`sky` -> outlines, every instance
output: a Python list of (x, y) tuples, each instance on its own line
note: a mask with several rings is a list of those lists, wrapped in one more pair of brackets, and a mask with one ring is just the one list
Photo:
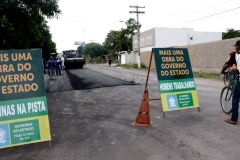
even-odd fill
[(141, 32), (156, 27), (181, 28), (192, 28), (196, 31), (215, 32), (226, 32), (226, 28), (233, 28), (236, 30), (240, 30), (240, 0), (59, 0), (59, 7), (62, 12), (58, 19), (48, 19), (48, 24), (53, 40), (56, 44), (57, 52), (60, 53), (64, 50), (76, 49), (78, 47), (74, 45), (74, 41), (85, 41), (85, 43), (89, 43), (94, 42), (102, 44), (110, 30), (119, 30), (126, 27), (125, 23), (119, 21), (126, 21), (130, 18), (136, 18), (136, 13), (132, 14), (128, 13), (131, 11), (136, 11), (136, 8), (130, 8), (130, 5), (134, 6), (138, 5), (146, 8), (140, 8), (139, 11), (144, 11), (144, 14), (139, 14), (139, 21), (142, 25)]

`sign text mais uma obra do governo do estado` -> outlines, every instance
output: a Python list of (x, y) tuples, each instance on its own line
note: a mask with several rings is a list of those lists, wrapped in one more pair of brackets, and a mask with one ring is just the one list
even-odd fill
[(159, 50), (159, 55), (163, 56), (162, 57), (162, 61), (161, 68), (162, 68), (161, 72), (161, 76), (169, 76), (184, 75), (188, 75), (190, 70), (186, 69), (187, 67), (186, 63), (184, 63), (184, 58), (183, 56), (184, 54), (182, 50)]
[[(30, 63), (17, 63), (17, 67), (16, 68), (12, 65), (14, 64), (1, 64), (0, 67), (0, 73), (8, 73), (10, 74), (0, 76), (0, 82), (4, 83), (25, 82), (30, 82), (34, 80), (34, 74), (32, 73), (19, 73), (22, 71), (30, 71), (32, 68)], [(24, 84), (4, 85), (1, 86), (1, 93), (4, 94), (8, 94), (24, 92), (34, 91), (38, 90), (38, 84), (34, 83), (30, 83), (28, 84)], [(13, 53), (11, 54), (0, 54), (0, 62), (7, 62), (10, 60), (14, 62), (15, 60), (15, 62), (19, 61), (19, 62), (32, 60), (32, 58), (31, 53)], [(19, 72), (17, 73), (14, 72)]]

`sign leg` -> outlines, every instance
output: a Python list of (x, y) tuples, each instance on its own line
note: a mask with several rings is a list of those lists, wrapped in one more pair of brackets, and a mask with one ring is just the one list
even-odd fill
[(198, 107), (198, 112), (200, 112), (200, 107)]
[(49, 149), (53, 148), (52, 147), (52, 141), (50, 139), (49, 144)]

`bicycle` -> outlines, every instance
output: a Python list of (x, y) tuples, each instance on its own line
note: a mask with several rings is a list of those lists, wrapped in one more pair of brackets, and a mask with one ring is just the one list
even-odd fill
[(238, 70), (234, 70), (233, 72), (232, 70), (232, 79), (230, 83), (222, 89), (220, 96), (220, 101), (221, 107), (224, 113), (229, 114), (232, 112), (232, 101), (233, 91), (237, 82), (239, 78), (239, 72)]
[(229, 77), (230, 67), (229, 67), (223, 76), (223, 79), (225, 86), (229, 85)]
[(228, 86), (230, 82), (231, 77), (232, 79), (236, 79), (236, 75), (232, 74), (237, 70), (235, 69), (231, 69), (230, 66), (227, 70), (227, 73), (226, 71), (223, 77), (223, 79), (225, 86)]

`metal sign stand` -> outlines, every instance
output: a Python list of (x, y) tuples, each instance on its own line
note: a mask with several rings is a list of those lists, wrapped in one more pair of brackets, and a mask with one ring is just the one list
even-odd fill
[(52, 140), (50, 140), (49, 143), (49, 149), (52, 149)]

